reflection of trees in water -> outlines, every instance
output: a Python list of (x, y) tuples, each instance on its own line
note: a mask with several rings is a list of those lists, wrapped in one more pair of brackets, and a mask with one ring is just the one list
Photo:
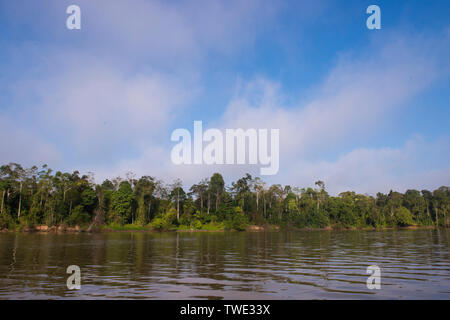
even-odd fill
[(65, 286), (67, 266), (74, 264), (80, 266), (82, 278), (82, 294), (84, 286), (105, 294), (113, 288), (133, 292), (133, 288), (159, 291), (191, 288), (220, 291), (234, 290), (258, 292), (264, 291), (268, 281), (277, 285), (313, 286), (317, 289), (359, 285), (355, 283), (366, 277), (366, 267), (374, 263), (382, 268), (382, 276), (397, 273), (402, 268), (412, 276), (416, 268), (434, 267), (441, 268), (449, 258), (449, 230), (424, 230), (344, 231), (258, 232), (140, 233), (64, 234), (5, 234), (0, 236), (0, 281), (7, 277), (9, 283), (14, 283), (15, 290), (30, 290), (37, 295), (41, 294), (63, 296), (71, 294)]
[(14, 236), (14, 242), (12, 252), (12, 257), (10, 267), (10, 273), (8, 274), (12, 274), (14, 271), (14, 266), (16, 262), (16, 253), (18, 245), (18, 236), (16, 233)]

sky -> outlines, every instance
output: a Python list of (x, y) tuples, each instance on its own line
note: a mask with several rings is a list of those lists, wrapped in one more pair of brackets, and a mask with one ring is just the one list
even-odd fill
[[(202, 120), (204, 128), (255, 128), (280, 129), (280, 169), (276, 175), (262, 177), (266, 182), (302, 187), (313, 187), (315, 181), (322, 180), (331, 195), (350, 190), (362, 193), (433, 189), (450, 184), (450, 1), (374, 1), (329, 1), (201, 0), (197, 1), (103, 0), (67, 0), (12, 1), (0, 0), (0, 163), (17, 162), (27, 166), (48, 164), (54, 170), (93, 172), (97, 181), (124, 175), (131, 170), (136, 176), (152, 175), (169, 183), (179, 177), (187, 187), (219, 171), (228, 185), (248, 173), (258, 177), (260, 165), (174, 165), (169, 157), (174, 144), (169, 138), (176, 128), (193, 130), (193, 121)], [(73, 3), (81, 8), (81, 30), (66, 29), (66, 8)], [(381, 8), (381, 30), (368, 30), (366, 8), (374, 3)]]

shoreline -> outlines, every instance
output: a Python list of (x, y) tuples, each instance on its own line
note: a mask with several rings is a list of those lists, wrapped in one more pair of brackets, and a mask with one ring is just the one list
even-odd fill
[(208, 232), (212, 233), (237, 232), (278, 232), (285, 231), (290, 232), (313, 231), (374, 231), (397, 230), (412, 230), (435, 229), (446, 229), (450, 227), (424, 226), (385, 227), (378, 228), (372, 227), (358, 227), (346, 228), (340, 227), (334, 228), (330, 226), (323, 228), (296, 228), (294, 227), (282, 228), (276, 225), (249, 225), (246, 230), (241, 231), (220, 229), (218, 230), (199, 229), (157, 230), (143, 227), (134, 229), (115, 229), (107, 226), (103, 226), (89, 232), (87, 227), (73, 226), (74, 227), (62, 226), (55, 226), (49, 227), (45, 225), (40, 225), (40, 226), (24, 228), (20, 230), (1, 229), (0, 233), (37, 233), (44, 234), (49, 233), (62, 234), (85, 233), (168, 233), (203, 233)]

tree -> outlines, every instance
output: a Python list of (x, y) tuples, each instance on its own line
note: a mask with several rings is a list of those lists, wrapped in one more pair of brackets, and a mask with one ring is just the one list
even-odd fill
[[(251, 183), (252, 191), (255, 194), (256, 198), (256, 212), (258, 215), (259, 211), (259, 201), (261, 197), (261, 194), (264, 192), (265, 188), (265, 184), (259, 177), (255, 177)], [(264, 217), (265, 215), (265, 208), (264, 210)]]
[(447, 214), (449, 207), (450, 194), (450, 190), (449, 188), (445, 186), (441, 186), (441, 187), (434, 191), (433, 192), (433, 205), (435, 209), (436, 217), (436, 224), (439, 225), (439, 213), (443, 214), (443, 218), (442, 225), (446, 227), (448, 225), (447, 218)]
[(135, 192), (137, 200), (137, 217), (136, 219), (139, 225), (144, 225), (149, 222), (151, 211), (152, 199), (155, 188), (154, 178), (149, 176), (142, 176), (136, 183)]
[(176, 213), (176, 216), (178, 222), (180, 218), (180, 202), (181, 202), (186, 198), (186, 194), (183, 189), (182, 186), (182, 182), (180, 179), (176, 179), (172, 184), (171, 186), (172, 190), (170, 196), (175, 202), (177, 215)]
[(402, 206), (395, 210), (395, 217), (398, 225), (401, 226), (409, 226), (414, 225), (414, 223), (412, 215), (410, 211), (406, 208)]
[(319, 187), (319, 189), (316, 193), (317, 201), (317, 211), (318, 209), (319, 211), (321, 202), (325, 202), (324, 201), (327, 196), (326, 192), (325, 191), (325, 184), (323, 181), (319, 180), (314, 183)]
[[(28, 227), (42, 222), (49, 226), (66, 223), (70, 225), (81, 224), (90, 224), (88, 230), (106, 223), (128, 224), (133, 222), (143, 226), (150, 222), (155, 229), (159, 225), (164, 229), (172, 229), (181, 224), (190, 226), (195, 224), (199, 229), (207, 223), (219, 223), (229, 228), (243, 230), (248, 223), (260, 224), (267, 222), (283, 226), (312, 227), (324, 227), (329, 226), (346, 228), (421, 225), (449, 226), (448, 215), (450, 196), (449, 187), (443, 186), (433, 191), (409, 189), (404, 194), (390, 190), (389, 194), (377, 193), (375, 198), (366, 194), (358, 194), (352, 191), (344, 191), (337, 196), (330, 196), (325, 189), (325, 182), (318, 180), (315, 184), (316, 188), (309, 187), (301, 189), (295, 186), (275, 184), (268, 186), (258, 177), (253, 178), (249, 173), (226, 187), (221, 173), (214, 173), (210, 179), (205, 179), (191, 186), (189, 196), (184, 192), (181, 181), (177, 179), (167, 188), (163, 181), (149, 176), (137, 177), (129, 172), (124, 179), (120, 177), (96, 185), (92, 173), (81, 175), (79, 171), (54, 173), (46, 164), (40, 170), (36, 166), (25, 168), (15, 162), (0, 166), (0, 228), (13, 228), (24, 225)], [(205, 201), (208, 207), (205, 215)]]
[(270, 206), (272, 210), (272, 201), (274, 202), (276, 211), (277, 213), (278, 221), (281, 221), (282, 217), (283, 207), (283, 205), (285, 194), (284, 190), (281, 185), (277, 184), (273, 185), (269, 188), (269, 194), (271, 195), (270, 200)]
[(207, 179), (204, 179), (197, 184), (192, 185), (190, 189), (190, 196), (195, 195), (200, 204), (200, 213), (203, 213), (204, 201), (205, 195), (206, 195), (208, 191), (208, 187), (209, 183)]
[(220, 201), (220, 195), (224, 192), (224, 188), (225, 184), (222, 175), (218, 173), (214, 173), (210, 180), (209, 187), (210, 192), (214, 195), (215, 199), (215, 209), (217, 212)]
[(427, 207), (426, 202), (424, 198), (418, 190), (414, 190), (409, 189), (405, 193), (403, 197), (403, 206), (407, 208), (411, 213), (415, 221), (423, 221), (426, 219), (426, 215)]
[(391, 190), (387, 197), (387, 207), (388, 207), (390, 212), (391, 218), (394, 218), (394, 214), (395, 210), (399, 208), (402, 204), (403, 200), (403, 196), (402, 194), (398, 192), (394, 192)]
[(235, 197), (241, 208), (241, 209), (245, 211), (245, 200), (246, 196), (250, 191), (249, 183), (252, 179), (251, 175), (247, 173), (245, 177), (241, 178), (235, 183), (233, 181), (231, 189), (233, 193), (234, 191)]
[(111, 198), (111, 204), (110, 221), (121, 224), (129, 223), (132, 218), (132, 213), (135, 201), (135, 197), (132, 190), (130, 183), (127, 181), (122, 181), (119, 186), (118, 190), (113, 192)]

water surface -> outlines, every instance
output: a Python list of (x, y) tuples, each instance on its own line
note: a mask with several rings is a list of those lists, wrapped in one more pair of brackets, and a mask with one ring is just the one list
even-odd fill
[[(419, 230), (357, 231), (304, 231), (298, 232), (160, 233), (46, 234), (0, 234), (0, 299), (98, 299), (121, 298), (158, 299), (450, 299), (450, 230)], [(81, 269), (81, 290), (73, 291), (67, 289), (66, 282), (68, 275), (65, 269), (70, 265), (78, 265)], [(367, 276), (366, 269), (368, 265), (378, 265), (381, 269), (381, 290), (369, 290), (366, 285)]]

